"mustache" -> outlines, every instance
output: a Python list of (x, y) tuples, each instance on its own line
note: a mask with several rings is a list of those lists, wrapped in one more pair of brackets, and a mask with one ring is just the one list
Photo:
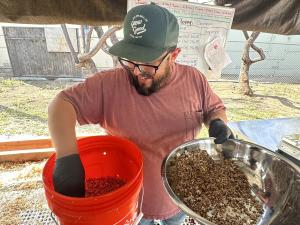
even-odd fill
[(161, 79), (155, 80), (152, 77), (152, 85), (148, 88), (141, 86), (138, 81), (138, 77), (133, 74), (132, 73), (131, 71), (127, 71), (128, 73), (129, 79), (131, 83), (135, 88), (137, 92), (141, 95), (145, 96), (149, 96), (154, 93), (158, 91), (162, 86), (164, 86), (166, 79), (169, 75), (169, 73), (168, 73), (160, 78)]

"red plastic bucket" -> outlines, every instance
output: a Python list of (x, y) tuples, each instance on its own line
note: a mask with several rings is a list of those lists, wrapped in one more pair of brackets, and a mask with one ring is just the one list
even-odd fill
[(137, 215), (137, 211), (139, 195), (142, 186), (143, 178), (143, 162), (142, 155), (138, 147), (130, 141), (122, 138), (111, 136), (97, 136), (93, 137), (89, 137), (78, 140), (78, 148), (81, 160), (85, 170), (86, 179), (91, 178), (97, 178), (109, 176), (116, 176), (126, 181), (125, 185), (114, 191), (100, 196), (83, 198), (77, 198), (65, 196), (54, 191), (52, 177), (55, 161), (55, 154), (48, 159), (43, 170), (43, 179), (46, 198), (49, 207), (56, 216), (62, 225), (80, 224), (89, 225), (128, 225), (133, 224)]

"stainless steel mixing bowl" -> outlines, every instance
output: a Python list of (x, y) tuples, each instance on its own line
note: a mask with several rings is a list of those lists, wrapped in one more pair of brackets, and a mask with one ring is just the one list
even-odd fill
[(251, 186), (252, 193), (260, 199), (263, 206), (263, 212), (259, 218), (257, 225), (300, 225), (300, 168), (296, 165), (284, 157), (265, 148), (252, 143), (239, 140), (230, 140), (220, 145), (215, 145), (213, 139), (201, 139), (188, 142), (181, 145), (174, 149), (164, 160), (162, 167), (162, 175), (164, 186), (170, 197), (174, 202), (179, 207), (187, 214), (192, 217), (201, 224), (208, 225), (216, 225), (190, 210), (172, 190), (169, 184), (167, 173), (168, 167), (172, 161), (176, 159), (176, 155), (186, 151), (192, 151), (200, 149), (205, 150), (215, 160), (222, 158), (233, 160), (237, 164), (246, 175)]

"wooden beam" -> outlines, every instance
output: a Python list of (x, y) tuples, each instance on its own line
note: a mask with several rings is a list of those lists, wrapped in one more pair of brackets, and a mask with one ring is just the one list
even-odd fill
[[(35, 161), (44, 159), (50, 157), (55, 151), (54, 147), (50, 138), (40, 138), (42, 139), (22, 140), (0, 141), (0, 162), (9, 161), (17, 162), (24, 161)], [(80, 139), (88, 136), (78, 136), (77, 138)]]
[(24, 150), (28, 149), (45, 148), (49, 148), (53, 147), (52, 142), (50, 138), (46, 138), (44, 139), (27, 140), (9, 141), (0, 141), (0, 152), (2, 151), (19, 150), (19, 149)]
[[(43, 148), (52, 148), (54, 147), (52, 143), (51, 138), (40, 138), (38, 139), (20, 140), (16, 140), (0, 141), (0, 153), (1, 151), (20, 150), (32, 149)], [(76, 138), (79, 139), (83, 138), (88, 136), (80, 136)]]
[(1, 151), (0, 154), (0, 162), (11, 161), (15, 162), (28, 161), (34, 161), (41, 160), (47, 158), (48, 158), (55, 152), (54, 148), (46, 148), (42, 149), (38, 149), (24, 150), (19, 150)]

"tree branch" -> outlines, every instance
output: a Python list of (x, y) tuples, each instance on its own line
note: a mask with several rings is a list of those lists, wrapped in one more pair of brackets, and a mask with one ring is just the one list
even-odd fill
[(80, 27), (82, 39), (83, 49), (84, 52), (86, 48), (85, 36), (84, 27), (82, 24)]
[(119, 41), (116, 35), (116, 32), (114, 32), (110, 37), (110, 39), (112, 43), (113, 44), (117, 43)]
[(249, 49), (251, 45), (251, 43), (249, 41), (249, 36), (247, 31), (243, 31), (244, 37), (245, 35), (246, 41), (244, 47), (242, 59), (245, 63), (249, 63), (250, 65), (251, 61), (249, 54)]
[(91, 26), (90, 25), (89, 30), (87, 34), (87, 38), (85, 51), (87, 54), (90, 50), (91, 40), (92, 33), (94, 28), (95, 27)]
[(248, 32), (243, 30), (243, 33), (247, 41), (249, 38)]
[(259, 48), (253, 44), (253, 46), (250, 46), (261, 56), (258, 58), (256, 58), (252, 60), (251, 59), (252, 63), (257, 63), (255, 62), (261, 61), (265, 59), (265, 55), (263, 49), (261, 48)]
[(259, 48), (255, 45), (254, 46), (254, 41), (256, 40), (260, 33), (261, 32), (257, 32), (256, 31), (252, 32), (252, 33), (250, 37), (251, 38), (250, 45), (252, 49), (256, 51), (259, 55), (261, 57), (257, 58), (256, 58), (252, 60), (251, 59), (251, 63), (257, 63), (255, 62), (261, 61), (265, 59), (265, 53), (264, 55), (263, 49)]
[[(245, 37), (247, 41), (246, 42), (245, 47), (247, 47), (245, 51), (246, 54), (243, 55), (243, 60), (247, 60), (248, 62), (248, 59), (251, 64), (253, 63), (257, 63), (255, 62), (261, 61), (265, 59), (265, 55), (263, 49), (257, 47), (254, 43), (258, 36), (259, 36), (260, 32), (255, 32), (257, 31), (252, 32), (250, 38), (247, 31), (243, 31)], [(260, 57), (259, 58), (251, 59), (249, 55), (249, 47), (250, 47), (259, 54)]]
[(109, 29), (109, 30), (105, 32), (99, 40), (96, 46), (88, 53), (83, 54), (79, 56), (79, 61), (81, 62), (89, 59), (95, 55), (102, 47), (103, 45), (106, 41), (113, 33), (122, 28), (122, 26), (115, 26)]
[[(95, 30), (99, 39), (101, 38), (104, 32), (103, 31), (102, 27), (101, 26), (99, 27), (94, 27)], [(109, 47), (107, 43), (105, 42), (103, 45), (102, 49), (105, 53), (110, 55), (110, 53), (108, 51)]]
[(61, 24), (61, 27), (66, 41), (68, 45), (72, 56), (76, 64), (80, 63), (79, 62), (78, 56), (77, 55), (71, 42), (67, 29), (65, 24)]

